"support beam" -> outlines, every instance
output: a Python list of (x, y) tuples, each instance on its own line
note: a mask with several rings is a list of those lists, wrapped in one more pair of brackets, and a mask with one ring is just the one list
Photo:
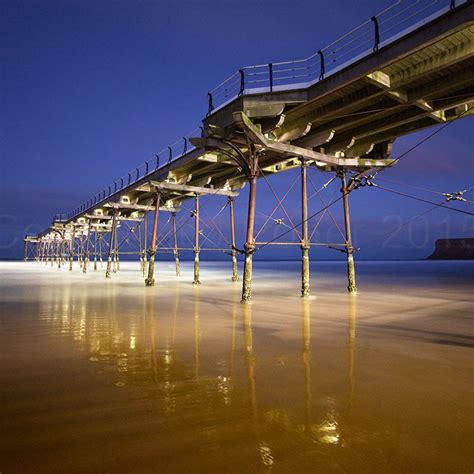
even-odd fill
[(228, 198), (229, 205), (230, 221), (231, 243), (232, 270), (232, 281), (235, 282), (239, 280), (238, 272), (237, 259), (237, 254), (235, 238), (235, 230), (234, 207), (234, 200), (233, 196)]
[(95, 230), (94, 233), (94, 245), (93, 249), (94, 255), (94, 271), (97, 271), (97, 235), (97, 230)]
[(194, 186), (182, 184), (163, 182), (151, 181), (151, 185), (160, 190), (169, 191), (174, 191), (180, 193), (207, 194), (229, 196), (233, 197), (238, 196), (238, 193), (230, 190), (209, 188), (201, 186)]
[(88, 225), (86, 238), (85, 249), (85, 256), (83, 264), (83, 273), (85, 274), (87, 273), (87, 269), (90, 262), (90, 253), (89, 249), (90, 243), (91, 225), (91, 221), (89, 218), (88, 223)]
[(309, 249), (308, 224), (307, 179), (307, 164), (303, 160), (301, 163), (301, 189), (302, 233), (301, 247), (302, 255), (301, 280), (301, 297), (308, 297), (310, 292), (309, 275)]
[(158, 189), (156, 192), (156, 202), (154, 216), (152, 236), (151, 244), (149, 254), (150, 256), (148, 268), (148, 276), (145, 281), (145, 286), (154, 286), (155, 282), (154, 275), (154, 266), (156, 250), (157, 236), (158, 226), (158, 222), (160, 207), (161, 193)]
[(174, 244), (174, 248), (173, 252), (175, 260), (175, 268), (176, 276), (180, 276), (180, 269), (179, 254), (178, 247), (177, 230), (177, 226), (176, 215), (175, 211), (172, 215), (173, 237)]
[[(249, 194), (248, 213), (246, 237), (245, 248), (245, 257), (243, 281), (242, 292), (242, 303), (246, 303), (250, 302), (251, 294), (252, 264), (253, 266), (252, 257), (255, 250), (254, 235), (255, 214), (256, 206), (257, 180), (257, 174), (255, 173), (249, 176)], [(256, 157), (252, 158), (256, 161)]]
[(355, 269), (353, 253), (354, 253), (354, 249), (352, 243), (351, 229), (349, 205), (349, 200), (348, 198), (349, 194), (346, 177), (346, 172), (342, 171), (340, 175), (342, 186), (341, 190), (343, 197), (344, 219), (345, 225), (346, 243), (347, 263), (348, 293), (355, 293), (357, 292), (355, 276)]
[(114, 252), (114, 242), (116, 233), (117, 223), (119, 211), (115, 209), (113, 216), (112, 223), (112, 227), (110, 235), (110, 241), (109, 245), (107, 261), (106, 274), (105, 273), (106, 278), (110, 278), (111, 277), (112, 265), (112, 259)]
[(71, 233), (71, 237), (69, 251), (69, 271), (72, 271), (73, 269), (74, 255), (74, 247), (75, 237), (74, 228)]
[(200, 195), (196, 194), (195, 199), (195, 209), (194, 213), (195, 221), (195, 233), (194, 256), (194, 274), (193, 285), (200, 285), (199, 274), (199, 254), (200, 252), (199, 241), (199, 196)]
[(145, 211), (143, 224), (144, 228), (143, 252), (143, 276), (145, 276), (147, 272), (148, 268), (146, 267), (148, 266), (147, 253), (148, 232), (147, 216)]

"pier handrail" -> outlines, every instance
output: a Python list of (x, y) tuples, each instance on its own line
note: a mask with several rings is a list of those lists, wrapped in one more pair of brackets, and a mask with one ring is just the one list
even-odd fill
[(239, 96), (260, 93), (305, 88), (327, 77), (397, 39), (427, 22), (466, 2), (466, 0), (397, 0), (397, 1), (332, 42), (305, 58), (301, 59), (246, 66), (240, 69), (208, 92), (208, 116)]
[[(294, 60), (247, 66), (241, 68), (208, 92), (208, 116), (240, 96), (269, 92), (299, 89), (304, 88), (316, 83), (385, 46), (402, 36), (470, 0), (397, 0), (397, 1), (321, 49), (306, 58)], [(56, 221), (69, 221), (100, 202), (161, 169), (195, 149), (188, 139), (202, 133), (202, 127), (197, 127), (172, 144), (166, 147), (141, 165), (107, 186), (101, 191), (68, 213), (55, 216)]]

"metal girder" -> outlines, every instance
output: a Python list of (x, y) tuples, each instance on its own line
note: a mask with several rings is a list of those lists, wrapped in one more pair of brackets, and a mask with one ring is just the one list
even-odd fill
[[(104, 207), (121, 210), (135, 210), (150, 211), (155, 209), (155, 206), (144, 205), (136, 204), (128, 204), (111, 202), (104, 204)], [(160, 211), (174, 212), (178, 212), (179, 208), (160, 206)], [(97, 216), (93, 216), (93, 218), (97, 218)]]
[(246, 132), (251, 139), (264, 148), (283, 155), (299, 157), (308, 160), (314, 161), (317, 165), (322, 166), (329, 165), (346, 167), (389, 166), (395, 162), (394, 160), (379, 160), (352, 158), (342, 158), (317, 152), (293, 145), (278, 142), (267, 139), (243, 112), (238, 113), (234, 113), (235, 122)]
[(208, 194), (228, 196), (229, 197), (236, 197), (239, 193), (234, 191), (222, 189), (216, 189), (204, 187), (165, 182), (160, 182), (151, 180), (150, 183), (155, 189), (167, 191), (172, 191), (180, 193)]

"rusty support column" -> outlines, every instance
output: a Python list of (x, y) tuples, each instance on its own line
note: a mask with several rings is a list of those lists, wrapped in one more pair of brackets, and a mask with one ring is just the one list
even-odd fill
[(52, 245), (51, 265), (51, 267), (53, 267), (56, 261), (57, 245), (57, 235), (58, 234), (54, 233), (54, 237)]
[(154, 266), (156, 250), (157, 237), (158, 225), (159, 211), (161, 196), (161, 194), (158, 190), (156, 193), (156, 201), (154, 217), (153, 226), (152, 237), (151, 244), (149, 252), (150, 256), (148, 268), (148, 276), (145, 281), (145, 286), (154, 286), (155, 281), (154, 278)]
[(86, 238), (85, 249), (85, 256), (83, 266), (83, 273), (86, 274), (87, 272), (87, 268), (90, 262), (90, 253), (89, 249), (90, 245), (91, 224), (91, 222), (90, 218), (88, 221), (88, 225)]
[(97, 227), (94, 232), (94, 242), (93, 246), (94, 260), (94, 268), (93, 266), (94, 271), (97, 271)]
[(177, 229), (176, 212), (173, 212), (172, 215), (173, 233), (174, 247), (174, 251), (173, 251), (175, 259), (175, 268), (176, 276), (180, 276), (180, 265), (178, 247)]
[(308, 220), (307, 175), (307, 164), (302, 160), (301, 167), (301, 199), (302, 221), (302, 235), (301, 246), (302, 256), (301, 279), (301, 297), (308, 297), (310, 292), (310, 285), (309, 281), (310, 277), (309, 262), (309, 249), (310, 249), (308, 233)]
[(194, 276), (193, 285), (200, 285), (199, 274), (199, 254), (200, 250), (199, 243), (199, 196), (200, 195), (196, 194), (195, 201), (195, 209), (194, 213), (195, 221), (195, 234), (194, 257)]
[(70, 243), (69, 254), (69, 271), (73, 271), (74, 253), (75, 233), (74, 228), (73, 229), (72, 230)]
[(144, 262), (143, 269), (143, 276), (145, 276), (147, 272), (147, 236), (148, 238), (147, 231), (147, 214), (145, 211), (144, 216), (144, 223), (143, 221), (144, 229), (143, 252), (143, 264)]
[(79, 237), (79, 243), (78, 260), (79, 266), (82, 270), (83, 262), (83, 239), (84, 233), (83, 229), (81, 229)]
[(58, 269), (60, 269), (62, 264), (62, 257), (63, 257), (62, 253), (62, 249), (63, 235), (61, 234), (59, 234), (60, 238), (58, 239), (57, 246), (57, 259)]
[(114, 251), (114, 246), (115, 232), (117, 225), (117, 220), (119, 211), (115, 210), (113, 214), (112, 224), (108, 254), (106, 271), (105, 278), (110, 278), (111, 276), (112, 264), (112, 259)]
[(349, 193), (347, 185), (346, 174), (344, 170), (340, 174), (342, 184), (342, 188), (341, 190), (343, 197), (344, 218), (345, 224), (346, 244), (347, 262), (348, 289), (349, 293), (356, 293), (357, 291), (355, 277), (355, 269), (353, 253), (354, 253), (354, 249), (352, 243), (351, 229), (349, 205), (349, 201), (348, 199)]
[(114, 236), (114, 242), (113, 263), (113, 273), (117, 273), (119, 269), (119, 256), (118, 252), (119, 248), (119, 241), (118, 224), (115, 229)]
[(246, 236), (245, 249), (245, 256), (244, 271), (241, 302), (246, 303), (250, 301), (251, 295), (252, 261), (252, 256), (255, 250), (254, 235), (255, 212), (256, 208), (257, 177), (256, 173), (249, 176), (249, 192), (248, 215)]
[(232, 281), (235, 282), (239, 280), (238, 272), (237, 259), (237, 254), (235, 238), (235, 230), (234, 207), (234, 200), (233, 196), (228, 198), (229, 206), (230, 221), (231, 243), (232, 270)]
[(61, 236), (61, 264), (64, 265), (65, 265), (65, 236), (66, 232), (64, 229)]

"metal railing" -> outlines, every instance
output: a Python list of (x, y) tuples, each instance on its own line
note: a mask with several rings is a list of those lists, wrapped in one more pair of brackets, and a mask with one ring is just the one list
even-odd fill
[(278, 62), (248, 66), (242, 68), (222, 82), (208, 93), (208, 116), (219, 108), (240, 96), (266, 92), (305, 88), (321, 80), (366, 56), (411, 31), (467, 1), (462, 0), (399, 0), (394, 3), (328, 45), (306, 58), (298, 60)]
[[(222, 82), (208, 93), (208, 116), (239, 96), (267, 92), (304, 88), (321, 80), (351, 64), (422, 25), (469, 0), (398, 0), (393, 4), (310, 56), (304, 59), (248, 66), (239, 70)], [(119, 178), (69, 213), (56, 215), (54, 220), (65, 221), (72, 219), (86, 210), (98, 204), (114, 194), (165, 167), (194, 148), (188, 139), (204, 133), (202, 127), (198, 127), (145, 162), (125, 175)]]
[(154, 156), (104, 188), (103, 190), (96, 194), (67, 214), (59, 214), (54, 217), (60, 220), (69, 220), (73, 218), (118, 192), (143, 179), (159, 170), (167, 167), (174, 161), (180, 158), (187, 153), (195, 149), (189, 140), (190, 138), (202, 135), (203, 131), (201, 127), (197, 127), (177, 141), (165, 148)]

